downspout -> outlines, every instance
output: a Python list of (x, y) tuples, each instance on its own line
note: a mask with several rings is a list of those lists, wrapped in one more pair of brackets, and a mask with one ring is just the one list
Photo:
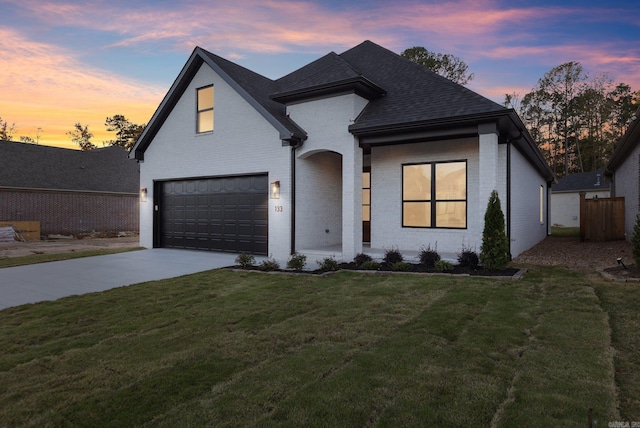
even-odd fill
[(296, 221), (296, 165), (295, 158), (296, 150), (298, 146), (297, 144), (291, 144), (291, 156), (290, 160), (291, 164), (290, 168), (291, 176), (290, 180), (291, 184), (291, 194), (290, 198), (291, 202), (291, 220), (290, 243), (290, 253), (291, 255), (295, 254), (296, 243), (295, 239)]
[(511, 200), (511, 141), (507, 138), (507, 150), (506, 181), (507, 188), (506, 190), (507, 194), (506, 209), (507, 225), (507, 229), (506, 233), (509, 244), (509, 257), (511, 258)]
[(512, 244), (511, 237), (511, 199), (512, 201), (511, 192), (512, 188), (511, 183), (512, 170), (511, 161), (511, 151), (512, 143), (519, 140), (523, 137), (523, 132), (521, 129), (518, 136), (512, 139), (508, 137), (506, 138), (507, 149), (506, 180), (507, 191), (506, 213), (507, 229), (506, 233), (509, 244), (509, 256), (511, 259), (511, 248)]
[(296, 241), (295, 237), (296, 225), (296, 158), (296, 150), (303, 145), (303, 140), (290, 140), (289, 144), (291, 148), (290, 161), (290, 171), (291, 175), (290, 179), (291, 185), (291, 194), (290, 198), (291, 204), (291, 219), (290, 242), (290, 254), (292, 255), (296, 253)]

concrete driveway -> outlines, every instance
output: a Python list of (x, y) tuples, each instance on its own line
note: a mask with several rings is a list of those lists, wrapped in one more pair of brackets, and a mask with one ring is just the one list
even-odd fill
[(167, 249), (148, 249), (137, 251), (60, 261), (0, 269), (0, 309), (24, 304), (57, 299), (63, 297), (107, 290), (113, 288), (149, 281), (170, 278), (233, 265), (237, 255), (233, 254)]

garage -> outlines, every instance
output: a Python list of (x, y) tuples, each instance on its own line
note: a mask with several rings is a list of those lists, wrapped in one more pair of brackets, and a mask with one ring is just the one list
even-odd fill
[(156, 182), (157, 195), (161, 196), (156, 206), (156, 246), (170, 248), (245, 253), (260, 255), (268, 255), (268, 179), (267, 175), (252, 175), (248, 176), (220, 177)]

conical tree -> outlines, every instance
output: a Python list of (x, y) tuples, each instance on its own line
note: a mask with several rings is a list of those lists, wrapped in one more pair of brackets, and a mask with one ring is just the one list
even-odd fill
[(640, 267), (640, 215), (637, 215), (631, 239), (632, 249), (632, 254), (635, 265)]
[(484, 268), (492, 270), (502, 270), (506, 267), (510, 259), (509, 248), (509, 244), (505, 229), (505, 221), (497, 191), (492, 191), (484, 217), (485, 223), (482, 238), (482, 242), (480, 256), (480, 261)]

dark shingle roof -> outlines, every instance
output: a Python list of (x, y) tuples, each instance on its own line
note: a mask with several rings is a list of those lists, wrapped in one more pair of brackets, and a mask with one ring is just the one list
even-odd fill
[(361, 73), (387, 91), (386, 96), (368, 104), (364, 111), (349, 130), (356, 131), (367, 128), (412, 122), (426, 122), (441, 119), (492, 112), (502, 112), (507, 113), (508, 109), (484, 97), (388, 50), (369, 41), (365, 42), (339, 55)]
[(306, 139), (306, 133), (286, 115), (286, 103), (349, 92), (363, 96), (370, 101), (348, 129), (364, 143), (364, 138), (378, 135), (414, 131), (426, 132), (435, 129), (471, 129), (485, 123), (499, 123), (501, 136), (513, 142), (550, 182), (554, 177), (536, 145), (515, 112), (398, 55), (370, 41), (366, 41), (339, 55), (332, 52), (275, 81), (260, 75), (198, 47), (193, 52), (132, 151), (132, 157), (144, 160), (144, 152), (201, 65), (205, 62), (228, 83), (268, 121), (279, 131), (281, 140), (296, 143)]
[(83, 151), (0, 140), (0, 187), (89, 191), (125, 193), (137, 193), (139, 186), (139, 172), (137, 163), (128, 159), (127, 152), (123, 148), (114, 146), (88, 151)]
[(589, 172), (571, 174), (563, 178), (558, 180), (557, 184), (552, 185), (552, 192), (568, 192), (591, 191), (605, 191), (610, 189), (610, 181), (604, 177), (604, 168), (598, 169), (600, 170)]

